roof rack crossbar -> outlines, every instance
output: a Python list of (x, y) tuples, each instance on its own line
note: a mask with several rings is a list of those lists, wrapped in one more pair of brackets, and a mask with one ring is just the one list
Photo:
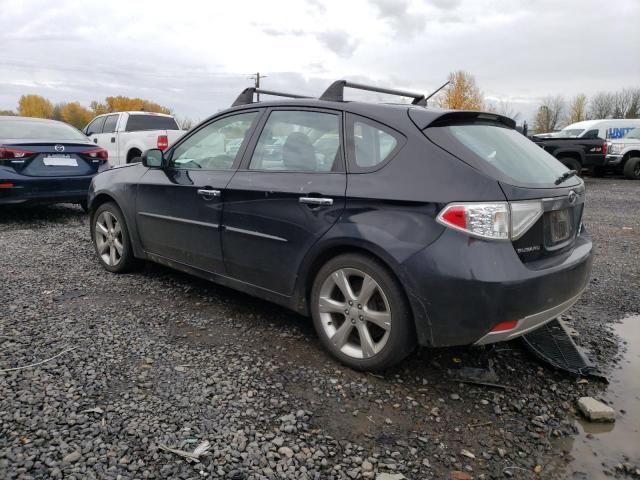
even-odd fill
[(248, 87), (250, 88), (245, 88), (232, 104), (232, 108), (233, 107), (241, 105), (245, 105), (254, 103), (253, 98), (255, 93), (267, 95), (284, 97), (293, 98), (313, 98), (311, 97), (295, 94), (280, 92), (269, 90), (260, 89), (253, 87)]
[(333, 101), (340, 102), (344, 101), (344, 88), (347, 87), (362, 90), (413, 98), (412, 104), (419, 105), (426, 105), (425, 97), (423, 94), (394, 89), (391, 89), (368, 85), (353, 82), (344, 80), (338, 80), (331, 84), (324, 93), (320, 96), (320, 100)]

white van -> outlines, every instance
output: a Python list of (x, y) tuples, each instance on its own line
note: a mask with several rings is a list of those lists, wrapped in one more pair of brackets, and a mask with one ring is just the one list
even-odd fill
[(591, 138), (614, 139), (621, 138), (628, 132), (636, 128), (640, 127), (640, 119), (606, 119), (602, 120), (588, 120), (574, 123), (567, 126), (561, 130), (552, 134), (552, 138)]

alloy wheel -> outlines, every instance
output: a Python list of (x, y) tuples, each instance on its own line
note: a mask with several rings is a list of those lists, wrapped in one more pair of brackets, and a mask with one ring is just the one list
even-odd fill
[(95, 239), (97, 251), (103, 262), (109, 266), (116, 266), (121, 260), (124, 250), (122, 231), (120, 224), (116, 217), (110, 212), (105, 210), (97, 217), (95, 225)]
[(391, 311), (388, 299), (380, 285), (373, 277), (362, 271), (352, 268), (340, 268), (327, 277), (321, 286), (318, 303), (319, 315), (322, 326), (330, 342), (345, 355), (354, 358), (364, 359), (372, 357), (383, 349), (389, 338), (391, 327)]

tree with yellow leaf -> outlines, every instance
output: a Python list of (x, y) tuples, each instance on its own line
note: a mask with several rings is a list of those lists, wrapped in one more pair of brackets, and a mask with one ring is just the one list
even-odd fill
[(53, 114), (53, 106), (51, 102), (43, 97), (38, 95), (24, 95), (19, 99), (18, 108), (18, 112), (20, 116), (43, 118), (51, 118)]
[(133, 98), (121, 96), (110, 96), (106, 98), (104, 103), (100, 103), (95, 101), (91, 103), (91, 108), (95, 116), (105, 113), (108, 113), (122, 111), (142, 111), (171, 114), (171, 110), (165, 107), (153, 102), (139, 98)]
[(60, 114), (63, 121), (79, 129), (81, 129), (88, 124), (93, 117), (93, 113), (89, 110), (85, 108), (78, 102), (69, 102), (71, 103), (66, 103), (60, 106)]
[(441, 93), (437, 98), (437, 104), (442, 108), (461, 110), (481, 110), (483, 107), (483, 97), (482, 93), (476, 84), (475, 78), (467, 72), (461, 70), (449, 74), (449, 84), (446, 90)]

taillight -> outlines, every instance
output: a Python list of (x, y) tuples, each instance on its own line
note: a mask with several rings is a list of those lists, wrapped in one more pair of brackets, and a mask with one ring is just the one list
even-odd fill
[(506, 331), (514, 329), (518, 325), (518, 321), (516, 320), (511, 320), (507, 321), (501, 322), (497, 324), (492, 328), (491, 332), (497, 332)]
[(108, 152), (106, 149), (100, 148), (96, 148), (98, 149), (94, 149), (81, 152), (81, 154), (85, 155), (91, 158), (96, 158), (103, 161), (107, 161), (108, 159)]
[(159, 135), (157, 138), (157, 148), (161, 150), (165, 150), (168, 146), (168, 136), (166, 135)]
[(446, 226), (478, 238), (497, 240), (518, 240), (543, 214), (542, 202), (528, 201), (526, 202), (464, 203), (449, 204), (437, 215), (437, 221)]
[(608, 142), (604, 142), (602, 149), (602, 153), (606, 155), (608, 151), (610, 143)]
[(4, 147), (0, 147), (0, 160), (12, 160), (17, 159), (19, 160), (31, 156), (35, 152), (26, 150), (14, 148)]

